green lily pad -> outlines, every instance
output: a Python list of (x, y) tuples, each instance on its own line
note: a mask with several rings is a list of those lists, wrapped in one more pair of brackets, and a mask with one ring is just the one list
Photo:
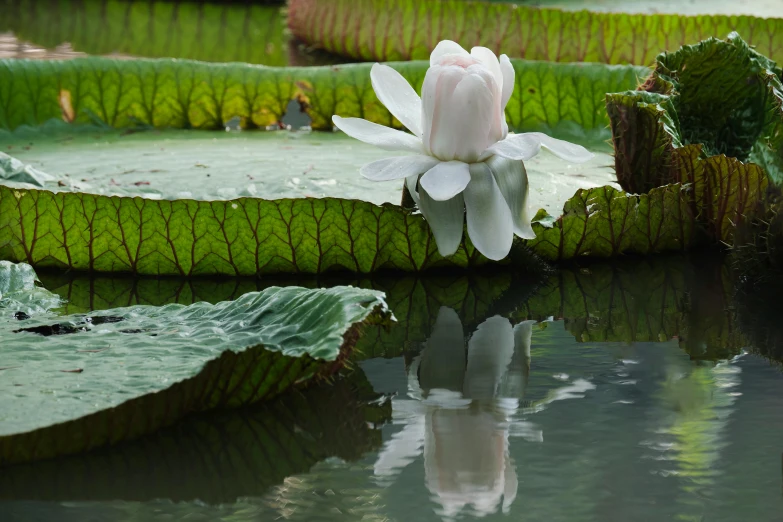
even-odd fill
[(120, 308), (92, 314), (58, 317), (49, 313), (24, 320), (3, 320), (0, 325), (3, 342), (0, 420), (0, 463), (34, 460), (86, 450), (149, 433), (192, 412), (245, 405), (267, 399), (319, 375), (328, 374), (338, 368), (356, 341), (359, 326), (373, 313), (381, 313), (386, 307), (379, 292), (345, 287), (317, 290), (271, 287), (260, 293), (249, 293), (231, 302)]
[(710, 39), (658, 57), (656, 69), (639, 90), (607, 95), (607, 109), (611, 120), (616, 157), (615, 165), (619, 182), (625, 190), (642, 193), (667, 183), (692, 182), (700, 170), (714, 168), (715, 163), (731, 162), (740, 170), (754, 168), (738, 162), (753, 162), (762, 167), (776, 185), (783, 181), (783, 70), (753, 49), (734, 33), (726, 40)]
[[(206, 275), (247, 275), (344, 271), (367, 273), (389, 270), (417, 272), (439, 267), (471, 268), (485, 265), (489, 262), (475, 250), (466, 234), (458, 253), (445, 259), (438, 254), (430, 229), (422, 217), (390, 203), (379, 206), (363, 201), (331, 198), (282, 199), (274, 200), (243, 198), (228, 201), (160, 200), (0, 187), (0, 257), (42, 268), (65, 268), (83, 271), (187, 276)], [(580, 190), (564, 204), (563, 215), (556, 219), (541, 210), (534, 221), (535, 240), (519, 241), (506, 264), (529, 269), (536, 264), (529, 252), (551, 261), (563, 261), (585, 256), (606, 258), (628, 253), (644, 254), (685, 250), (704, 243), (704, 238), (728, 242), (744, 213), (760, 204), (766, 188), (766, 177), (759, 167), (716, 156), (693, 171), (692, 185), (668, 185), (637, 196), (623, 193), (610, 186)]]
[[(118, 128), (140, 127), (212, 129), (224, 130), (228, 123), (235, 122), (244, 129), (277, 125), (283, 118), (292, 100), (297, 100), (312, 120), (314, 129), (332, 129), (332, 115), (360, 117), (385, 125), (400, 125), (377, 99), (372, 89), (370, 78), (371, 63), (320, 67), (267, 67), (237, 63), (219, 64), (169, 59), (147, 60), (120, 60), (97, 57), (87, 57), (63, 61), (0, 60), (0, 129), (16, 129), (22, 125), (37, 126), (54, 119), (78, 123), (92, 123)], [(564, 130), (583, 135), (603, 133), (608, 122), (603, 104), (604, 93), (632, 89), (650, 70), (644, 67), (591, 64), (559, 64), (513, 60), (518, 84), (506, 108), (509, 127), (515, 130)], [(425, 62), (391, 63), (419, 92), (429, 63)]]
[(592, 62), (648, 64), (662, 51), (711, 37), (723, 37), (735, 30), (745, 35), (758, 51), (776, 60), (783, 58), (783, 19), (717, 15), (683, 16), (679, 14), (634, 14), (544, 9), (533, 6), (469, 1), (411, 0), (369, 0), (358, 3), (351, 0), (289, 0), (288, 23), (293, 33), (305, 42), (332, 52), (357, 59), (379, 61), (425, 59), (440, 39), (451, 39), (468, 48), (481, 43), (512, 57), (563, 62)]
[(527, 243), (528, 247), (545, 259), (559, 261), (584, 257), (612, 258), (621, 254), (649, 254), (690, 249), (701, 246), (732, 243), (737, 224), (743, 222), (748, 214), (753, 215), (762, 206), (766, 196), (767, 176), (760, 167), (723, 156), (716, 156), (703, 160), (691, 155), (690, 160), (693, 167), (685, 184), (676, 183), (655, 188), (646, 193), (633, 195), (608, 187), (578, 191), (565, 205), (563, 215), (554, 222), (541, 211), (534, 221), (535, 238)]
[[(151, 199), (194, 199), (204, 201), (226, 200), (244, 196), (269, 199), (315, 197), (329, 197), (355, 199), (377, 204), (401, 202), (402, 182), (372, 182), (359, 175), (359, 168), (366, 163), (398, 154), (370, 146), (339, 133), (303, 132), (268, 132), (208, 133), (196, 131), (149, 131), (124, 135), (119, 131), (85, 131), (71, 132), (59, 126), (50, 132), (13, 133), (5, 148), (28, 166), (15, 159), (15, 163), (50, 176), (43, 188), (56, 192), (83, 192), (102, 195), (139, 196)], [(609, 147), (604, 143), (586, 143), (597, 156), (587, 164), (570, 164), (545, 151), (525, 163), (531, 187), (530, 203), (533, 208), (543, 208), (552, 215), (559, 215), (564, 202), (579, 188), (592, 188), (613, 184), (615, 179)], [(4, 185), (19, 188), (40, 188), (32, 184), (5, 180)]]
[(4, 14), (0, 27), (0, 32), (12, 31), (20, 39), (48, 48), (54, 48), (66, 42), (70, 43), (74, 51), (96, 55), (113, 54), (147, 57), (173, 57), (215, 62), (239, 61), (277, 66), (288, 65), (289, 45), (284, 33), (285, 21), (279, 6), (224, 4), (196, 4), (188, 2), (161, 2), (149, 1), (130, 3), (114, 0), (84, 2), (69, 0), (0, 0), (0, 9)]

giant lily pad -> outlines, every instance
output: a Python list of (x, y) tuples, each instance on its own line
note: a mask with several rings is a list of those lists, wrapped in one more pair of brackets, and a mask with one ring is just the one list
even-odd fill
[(746, 35), (758, 51), (774, 59), (783, 59), (783, 19), (713, 15), (683, 16), (676, 14), (633, 14), (580, 11), (572, 12), (521, 5), (458, 0), (368, 0), (358, 3), (352, 0), (289, 0), (288, 23), (294, 34), (306, 42), (352, 58), (377, 61), (426, 58), (440, 39), (451, 39), (468, 48), (481, 44), (514, 57), (539, 60), (650, 64), (659, 52), (713, 36), (722, 37), (734, 30)]
[[(97, 123), (114, 127), (152, 126), (162, 128), (224, 129), (228, 121), (235, 120), (244, 128), (264, 127), (278, 124), (285, 114), (291, 100), (299, 100), (317, 129), (332, 129), (331, 115), (360, 117), (382, 124), (393, 124), (393, 118), (375, 96), (370, 83), (370, 63), (321, 67), (267, 67), (236, 63), (215, 64), (182, 60), (122, 60), (94, 57), (63, 61), (0, 60), (0, 129), (15, 129), (23, 125), (39, 125), (54, 118), (77, 123)], [(649, 71), (646, 67), (610, 66), (599, 64), (557, 64), (514, 60), (518, 85), (507, 107), (507, 119), (512, 130), (564, 127), (584, 133), (601, 131), (608, 123), (602, 101), (605, 93), (633, 88)], [(429, 62), (408, 62), (393, 64), (419, 92)]]
[[(67, 268), (84, 271), (186, 276), (203, 275), (250, 275), (284, 273), (320, 273), (339, 271), (366, 273), (388, 270), (416, 272), (438, 267), (472, 268), (486, 265), (489, 261), (478, 253), (467, 238), (455, 255), (445, 258), (438, 254), (434, 239), (423, 217), (392, 204), (376, 205), (363, 201), (331, 198), (284, 199), (272, 200), (245, 198), (225, 201), (159, 200), (0, 187), (0, 257), (38, 267)], [(611, 257), (625, 253), (647, 254), (686, 249), (702, 243), (704, 230), (713, 241), (728, 241), (739, 218), (763, 198), (767, 178), (759, 167), (723, 158), (692, 171), (695, 189), (674, 183), (637, 196), (625, 194), (609, 186), (579, 190), (564, 206), (563, 215), (556, 219), (541, 210), (534, 226), (537, 237), (529, 242), (519, 241), (507, 262), (519, 267), (531, 267), (530, 250), (547, 260), (562, 261), (584, 256)]]
[(5, 318), (0, 322), (3, 402), (0, 417), (0, 463), (34, 460), (90, 449), (143, 435), (173, 422), (191, 412), (249, 404), (272, 397), (315, 376), (327, 374), (337, 369), (357, 340), (359, 326), (373, 313), (381, 313), (385, 307), (380, 293), (348, 287), (314, 290), (273, 287), (259, 293), (249, 293), (231, 302), (120, 308), (92, 314), (58, 317), (48, 313), (18, 320)]
[(284, 22), (279, 6), (224, 4), (196, 4), (188, 2), (154, 2), (150, 1), (129, 3), (115, 0), (102, 0), (95, 2), (36, 0), (0, 0), (0, 9), (4, 14), (0, 24), (0, 31), (11, 31), (19, 38), (47, 48), (54, 48), (66, 42), (70, 43), (74, 50), (95, 55), (112, 54), (148, 57), (175, 57), (216, 62), (238, 61), (278, 66), (287, 65), (289, 49), (284, 33)]
[[(751, 48), (735, 33), (726, 40), (712, 39), (658, 56), (655, 71), (638, 90), (607, 95), (607, 109), (611, 119), (616, 158), (615, 164), (619, 182), (624, 189), (633, 192), (644, 192), (667, 183), (680, 182), (695, 182), (700, 172), (713, 170), (728, 162), (732, 164), (731, 170), (754, 170), (756, 166), (739, 163), (751, 161), (764, 168), (771, 180), (778, 185), (783, 182), (783, 71), (774, 63)], [(706, 179), (709, 193), (720, 190)], [(741, 184), (733, 181), (734, 190), (741, 190)]]
[[(402, 182), (373, 183), (359, 175), (361, 165), (396, 154), (354, 140), (341, 133), (300, 131), (210, 133), (192, 130), (145, 131), (126, 134), (121, 131), (79, 128), (59, 124), (32, 131), (10, 133), (4, 144), (7, 152), (12, 155), (5, 163), (16, 165), (14, 171), (32, 171), (48, 177), (40, 185), (24, 179), (11, 178), (0, 183), (17, 188), (43, 188), (56, 192), (83, 192), (102, 195), (139, 196), (151, 199), (193, 199), (205, 201), (226, 200), (242, 196), (255, 196), (267, 199), (317, 197), (335, 197), (362, 200), (377, 204), (400, 202)], [(533, 208), (543, 208), (552, 215), (559, 215), (564, 202), (579, 188), (592, 188), (616, 183), (609, 148), (605, 142), (584, 142), (597, 156), (586, 164), (571, 164), (545, 152), (525, 162), (531, 188), (530, 201)], [(0, 151), (0, 177), (2, 172), (4, 153)]]

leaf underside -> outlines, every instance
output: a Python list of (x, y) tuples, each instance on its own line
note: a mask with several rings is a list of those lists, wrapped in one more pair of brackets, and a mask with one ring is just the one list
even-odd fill
[(67, 41), (77, 51), (93, 55), (116, 54), (144, 57), (171, 57), (216, 62), (238, 61), (276, 66), (287, 65), (289, 50), (279, 6), (226, 3), (206, 3), (201, 5), (184, 1), (131, 3), (115, 0), (102, 0), (86, 2), (75, 0), (0, 0), (0, 9), (4, 14), (0, 24), (0, 32), (10, 31), (20, 39), (52, 50)]
[[(370, 79), (371, 64), (340, 65), (324, 67), (269, 67), (236, 63), (219, 64), (167, 59), (148, 60), (144, 59), (122, 60), (98, 57), (88, 57), (62, 61), (24, 60), (12, 59), (0, 60), (0, 129), (13, 130), (23, 125), (36, 126), (53, 119), (105, 125), (117, 128), (148, 126), (163, 128), (223, 129), (227, 121), (238, 118), (243, 128), (249, 129), (274, 125), (281, 121), (291, 100), (298, 100), (311, 118), (313, 129), (332, 130), (331, 116), (360, 117), (384, 125), (401, 126), (375, 96)], [(513, 60), (518, 84), (506, 110), (509, 127), (516, 130), (552, 128), (562, 125), (577, 126), (583, 132), (601, 132), (608, 122), (603, 105), (604, 93), (635, 88), (649, 72), (647, 67), (544, 63)], [(390, 63), (419, 91), (429, 62)]]
[(739, 32), (761, 53), (775, 60), (783, 60), (783, 19), (716, 15), (683, 16), (674, 14), (633, 14), (545, 9), (530, 6), (454, 0), (288, 0), (288, 24), (294, 34), (307, 43), (354, 59), (383, 61), (426, 59), (436, 44), (443, 39), (455, 40), (469, 50), (473, 45), (484, 45), (499, 54), (506, 53), (511, 57), (560, 62), (588, 62), (650, 64), (660, 52), (711, 37), (724, 37), (733, 31)]

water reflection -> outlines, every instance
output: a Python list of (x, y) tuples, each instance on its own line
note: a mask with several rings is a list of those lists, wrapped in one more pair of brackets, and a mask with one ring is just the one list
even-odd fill
[(332, 458), (354, 461), (381, 445), (380, 426), (390, 418), (390, 405), (373, 392), (363, 375), (359, 371), (334, 383), (327, 393), (318, 388), (292, 393), (268, 405), (231, 411), (194, 415), (172, 427), (136, 441), (82, 455), (8, 467), (0, 474), (0, 498), (22, 500), (68, 501), (104, 501), (116, 499), (146, 501), (162, 498), (177, 502), (191, 501), (214, 504), (231, 503), (242, 497), (260, 495), (289, 476), (304, 472), (321, 460)]
[[(307, 451), (294, 452), (225, 423), (220, 430), (197, 429), (194, 424), (181, 424), (182, 439), (160, 451), (137, 442), (128, 450), (74, 457), (2, 474), (0, 491), (10, 502), (0, 505), (2, 520), (192, 520), (383, 521), (501, 520), (564, 521), (649, 520), (778, 521), (781, 507), (780, 435), (783, 431), (783, 377), (767, 361), (742, 351), (748, 345), (733, 316), (732, 281), (722, 264), (675, 258), (559, 270), (545, 284), (507, 273), (310, 281), (311, 285), (350, 283), (384, 290), (399, 323), (367, 327), (352, 366), (365, 374), (374, 391), (391, 396), (391, 411), (362, 406), (333, 386), (314, 391), (315, 406), (295, 405), (264, 420), (264, 431)], [(44, 282), (78, 307), (118, 305), (130, 299), (146, 302), (225, 298), (282, 281), (194, 282), (61, 278), (45, 275)], [(260, 459), (277, 453), (308, 458)], [(190, 445), (194, 433), (211, 434)], [(194, 465), (203, 454), (209, 465)]]
[(442, 307), (422, 353), (414, 359), (408, 371), (410, 401), (398, 401), (394, 407), (395, 420), (405, 422), (406, 426), (389, 441), (379, 455), (374, 468), (375, 476), (387, 479), (395, 476), (416, 457), (423, 453), (427, 487), (441, 507), (443, 517), (452, 518), (464, 511), (481, 517), (496, 512), (499, 506), (507, 514), (517, 494), (517, 477), (515, 467), (508, 450), (510, 416), (515, 412), (523, 395), (530, 364), (530, 345), (533, 321), (526, 321), (513, 328), (508, 319), (498, 316), (491, 317), (479, 325), (466, 342), (461, 321), (454, 309)]

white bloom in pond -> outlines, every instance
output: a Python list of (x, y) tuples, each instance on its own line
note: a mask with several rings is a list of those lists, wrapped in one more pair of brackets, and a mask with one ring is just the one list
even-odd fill
[(333, 117), (334, 124), (348, 135), (387, 150), (412, 152), (416, 155), (388, 158), (362, 166), (361, 174), (372, 181), (387, 181), (405, 178), (409, 190), (432, 230), (440, 253), (445, 256), (454, 254), (460, 245), (466, 215), (469, 236), (476, 248), (489, 259), (500, 260), (509, 253), (514, 235), (528, 239), (534, 238), (527, 206), (528, 182), (523, 161), (534, 157), (543, 146), (564, 160), (576, 163), (589, 160), (594, 156), (582, 147), (538, 133), (509, 134), (504, 112), (515, 85), (515, 72), (507, 56), (502, 54), (499, 60), (490, 49), (475, 46), (469, 53), (455, 42), (444, 40), (433, 50), (420, 97), (401, 75), (389, 66), (376, 63), (371, 70), (372, 86), (379, 100), (412, 134), (396, 130), (358, 118)]

